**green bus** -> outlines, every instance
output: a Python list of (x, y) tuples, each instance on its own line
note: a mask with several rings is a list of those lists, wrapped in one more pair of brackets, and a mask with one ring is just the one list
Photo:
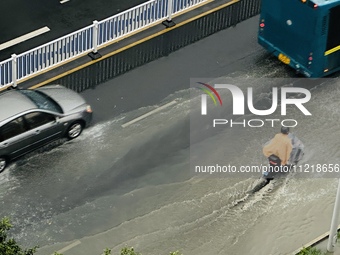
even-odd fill
[(340, 0), (262, 0), (258, 37), (259, 44), (276, 56), (279, 60), (295, 69), (299, 73), (312, 78), (323, 77), (340, 70)]

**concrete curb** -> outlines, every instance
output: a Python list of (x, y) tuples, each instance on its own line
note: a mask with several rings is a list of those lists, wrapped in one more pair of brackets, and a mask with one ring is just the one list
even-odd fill
[[(290, 254), (294, 255), (297, 255), (301, 250), (305, 248), (312, 247), (327, 239), (329, 236), (329, 231), (321, 235), (309, 242), (303, 246), (297, 249)], [(340, 225), (338, 225), (337, 230), (338, 232), (340, 229)]]

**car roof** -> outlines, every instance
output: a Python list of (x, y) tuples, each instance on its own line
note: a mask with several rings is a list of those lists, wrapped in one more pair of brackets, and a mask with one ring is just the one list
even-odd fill
[(0, 122), (1, 122), (13, 116), (31, 109), (36, 109), (37, 107), (30, 99), (18, 91), (16, 90), (12, 90), (2, 93), (0, 93)]

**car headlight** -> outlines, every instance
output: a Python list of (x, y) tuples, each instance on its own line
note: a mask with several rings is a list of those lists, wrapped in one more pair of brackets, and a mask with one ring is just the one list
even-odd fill
[(87, 105), (86, 110), (86, 112), (91, 113), (92, 113), (92, 110), (90, 105)]

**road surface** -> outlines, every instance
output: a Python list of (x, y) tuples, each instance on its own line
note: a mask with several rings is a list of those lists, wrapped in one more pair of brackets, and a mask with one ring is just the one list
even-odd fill
[[(256, 43), (257, 18), (253, 18), (227, 30), (218, 33), (158, 60), (131, 71), (81, 94), (94, 106), (94, 124), (77, 139), (27, 156), (12, 164), (0, 177), (0, 216), (10, 216), (15, 224), (13, 235), (23, 244), (29, 246), (38, 245), (42, 247), (38, 255), (49, 254), (73, 243), (77, 245), (66, 251), (65, 255), (98, 254), (106, 247), (113, 247), (116, 253), (123, 245), (134, 246), (140, 253), (154, 255), (179, 250), (185, 255), (210, 254), (249, 254), (256, 255), (289, 253), (328, 229), (333, 206), (337, 180), (317, 178), (296, 178), (274, 182), (255, 196), (247, 197), (247, 191), (253, 186), (254, 178), (204, 178), (190, 175), (189, 147), (190, 77), (242, 77), (254, 82), (254, 86), (261, 95), (268, 95), (270, 88), (260, 84), (256, 78), (294, 77), (294, 73), (262, 50)], [(313, 97), (307, 108), (313, 113), (313, 118), (302, 118), (297, 111), (290, 116), (299, 120), (299, 126), (293, 130), (306, 146), (305, 163), (315, 164), (321, 161), (338, 161), (339, 155), (338, 100), (340, 92), (339, 87), (334, 81), (324, 81), (322, 86), (311, 85)], [(211, 148), (209, 157), (223, 158), (231, 162), (265, 161), (261, 152), (261, 145), (276, 133), (276, 129), (265, 128), (251, 132), (225, 130), (223, 134), (204, 140), (205, 145)], [(160, 106), (176, 100), (176, 104), (123, 129), (122, 125)], [(104, 234), (110, 235), (110, 239), (103, 239)]]
[[(94, 20), (101, 20), (145, 2), (145, 0), (98, 0), (94, 1), (88, 0), (77, 0), (61, 1), (55, 0), (51, 1), (37, 0), (28, 1), (22, 0), (12, 0), (10, 1), (1, 1), (0, 6), (0, 10), (2, 10), (0, 21), (0, 61), (10, 58), (12, 53), (19, 54), (26, 51), (75, 31), (92, 24)], [(1, 44), (8, 42), (45, 27), (49, 28), (50, 30), (26, 41), (1, 50)]]

